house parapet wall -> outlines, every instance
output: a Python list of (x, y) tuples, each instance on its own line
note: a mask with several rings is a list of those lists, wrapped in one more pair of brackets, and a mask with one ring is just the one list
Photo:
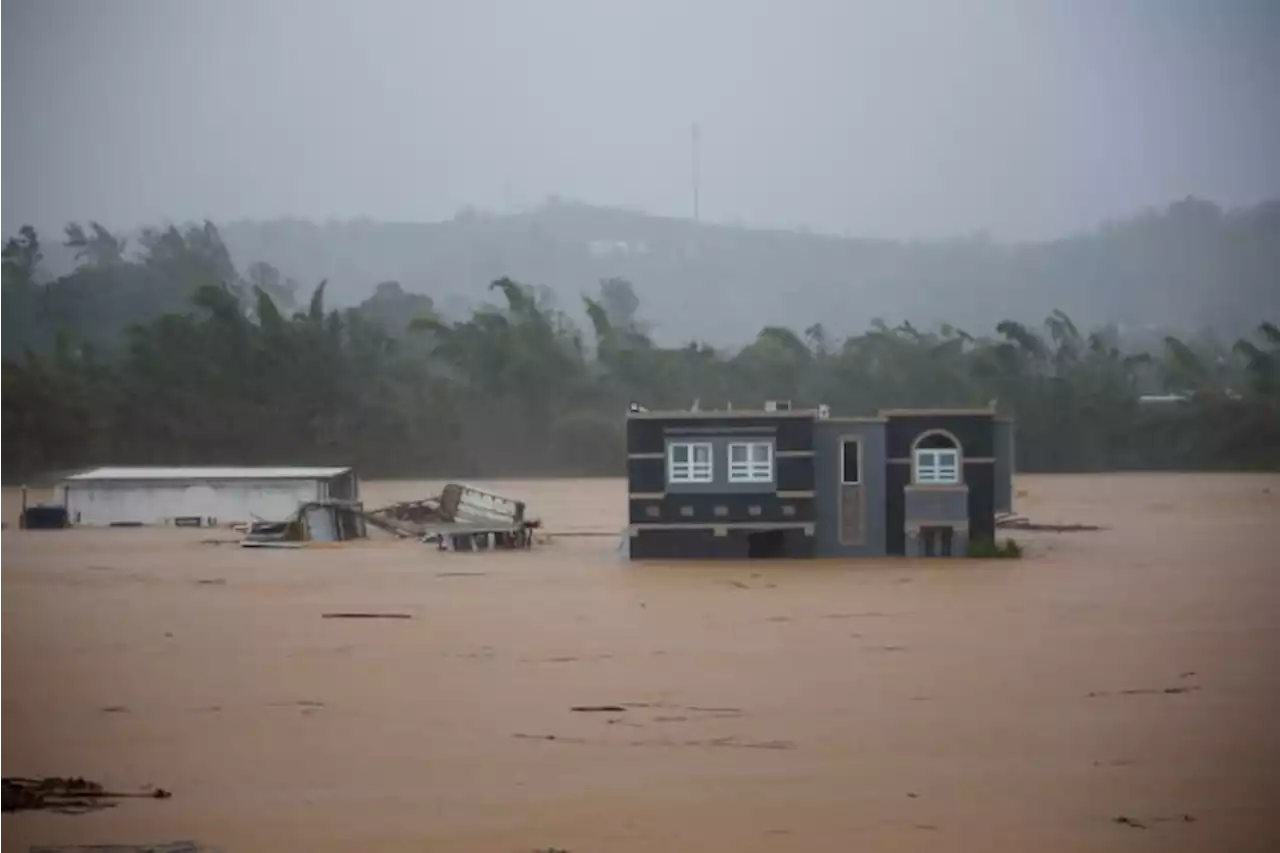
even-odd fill
[(936, 525), (949, 526), (967, 531), (969, 526), (969, 489), (966, 484), (949, 485), (909, 485), (905, 487), (905, 526), (909, 532), (923, 527)]

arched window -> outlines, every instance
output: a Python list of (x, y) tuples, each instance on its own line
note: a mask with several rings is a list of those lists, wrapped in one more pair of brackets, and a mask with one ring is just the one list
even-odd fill
[(943, 430), (937, 430), (924, 433), (913, 443), (912, 454), (913, 482), (920, 485), (939, 484), (956, 484), (962, 482), (961, 452), (959, 443), (953, 435)]

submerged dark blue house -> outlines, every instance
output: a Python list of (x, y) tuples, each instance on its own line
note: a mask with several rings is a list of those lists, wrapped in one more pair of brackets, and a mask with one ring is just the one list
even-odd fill
[(649, 411), (633, 406), (627, 421), (630, 555), (631, 559), (884, 556), (963, 556), (970, 542), (994, 539), (996, 514), (1012, 510), (1013, 423), (990, 409), (885, 410), (874, 417), (831, 417), (826, 407), (795, 411), (784, 405), (768, 404), (761, 410)]

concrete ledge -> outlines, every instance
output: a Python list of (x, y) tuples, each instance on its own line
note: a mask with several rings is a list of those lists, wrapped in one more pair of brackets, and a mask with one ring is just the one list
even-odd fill
[(628, 526), (628, 535), (634, 536), (642, 532), (655, 531), (710, 530), (716, 536), (726, 535), (729, 530), (747, 531), (803, 530), (806, 535), (814, 536), (815, 522), (731, 522), (722, 524), (702, 523), (635, 523)]

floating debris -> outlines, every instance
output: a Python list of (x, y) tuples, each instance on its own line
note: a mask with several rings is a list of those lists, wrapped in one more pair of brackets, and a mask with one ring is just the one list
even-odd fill
[(734, 736), (714, 738), (704, 744), (715, 747), (725, 747), (751, 749), (789, 750), (796, 748), (796, 744), (790, 741), (782, 740), (754, 741), (740, 741)]
[(333, 612), (322, 614), (322, 618), (327, 619), (410, 619), (414, 618), (412, 614), (388, 612)]
[(3, 777), (3, 811), (47, 810), (65, 814), (79, 814), (116, 806), (110, 800), (125, 798), (166, 799), (172, 796), (170, 792), (160, 788), (139, 792), (127, 792), (107, 791), (101, 784), (79, 777)]
[(995, 527), (1003, 529), (1013, 529), (1034, 532), (1088, 532), (1099, 531), (1107, 529), (1101, 526), (1090, 524), (1067, 524), (1037, 523), (1023, 516), (1010, 514), (996, 517)]
[(552, 734), (539, 734), (515, 733), (511, 737), (521, 739), (546, 741), (569, 744), (583, 744), (587, 741), (583, 738), (571, 737), (565, 737)]
[(500, 549), (528, 549), (534, 544), (534, 532), (542, 525), (538, 519), (526, 519), (526, 506), (524, 502), (458, 483), (448, 483), (439, 496), (393, 504), (363, 513), (365, 521), (401, 537), (418, 539), (425, 543), (436, 543), (440, 550), (469, 551)]
[(628, 709), (620, 705), (597, 705), (593, 706), (575, 706), (571, 707), (571, 711), (576, 712), (624, 712)]
[(190, 841), (138, 844), (57, 845), (53, 846), (37, 845), (29, 847), (29, 853), (216, 853), (215, 849)]
[(1194, 685), (1162, 688), (1134, 688), (1122, 690), (1117, 692), (1107, 691), (1092, 691), (1087, 694), (1088, 698), (1098, 698), (1116, 695), (1156, 695), (1183, 694), (1198, 691), (1201, 687)]

